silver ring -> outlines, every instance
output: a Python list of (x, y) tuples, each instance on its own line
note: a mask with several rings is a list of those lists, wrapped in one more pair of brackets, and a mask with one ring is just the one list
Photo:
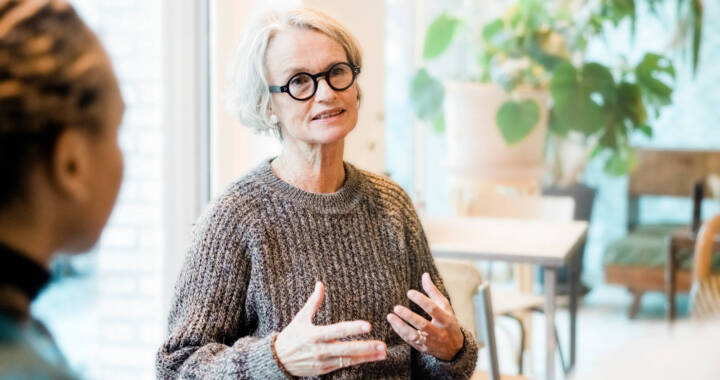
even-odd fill
[(341, 357), (339, 357), (339, 359), (340, 365), (339, 363), (340, 368), (344, 368), (345, 366), (344, 359), (341, 355)]
[(424, 346), (427, 340), (428, 333), (422, 330), (416, 330), (416, 337), (413, 343), (420, 346)]

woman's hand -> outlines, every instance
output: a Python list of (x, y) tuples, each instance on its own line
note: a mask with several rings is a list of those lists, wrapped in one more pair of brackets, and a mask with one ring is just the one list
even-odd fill
[(422, 278), (422, 284), (427, 296), (415, 290), (408, 291), (408, 298), (418, 305), (431, 317), (432, 321), (427, 320), (406, 307), (398, 305), (394, 307), (394, 313), (388, 314), (387, 319), (397, 334), (406, 342), (417, 350), (431, 355), (445, 361), (451, 360), (464, 345), (464, 337), (449, 302), (437, 288), (432, 281), (428, 273), (423, 273)]
[(358, 341), (337, 341), (337, 339), (363, 334), (370, 331), (371, 325), (365, 321), (347, 321), (330, 325), (318, 326), (312, 324), (314, 316), (324, 301), (324, 287), (322, 283), (317, 282), (314, 291), (304, 306), (296, 315), (292, 321), (277, 337), (275, 344), (275, 350), (281, 363), (290, 374), (301, 377), (322, 375), (344, 367), (351, 366), (366, 362), (384, 360), (386, 356), (386, 346), (384, 342), (376, 340)]

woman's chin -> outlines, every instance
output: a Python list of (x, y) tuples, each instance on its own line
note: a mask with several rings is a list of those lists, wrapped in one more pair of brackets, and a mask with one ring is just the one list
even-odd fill
[(344, 125), (335, 125), (331, 124), (329, 125), (324, 125), (317, 129), (314, 134), (314, 140), (319, 143), (323, 144), (327, 144), (336, 143), (344, 140), (347, 136), (347, 135), (354, 129)]

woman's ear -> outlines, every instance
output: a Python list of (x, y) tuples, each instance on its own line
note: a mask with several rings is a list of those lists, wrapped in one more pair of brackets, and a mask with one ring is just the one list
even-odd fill
[(50, 169), (51, 171), (51, 181), (60, 195), (73, 201), (82, 202), (89, 197), (90, 189), (89, 167), (90, 153), (90, 136), (75, 128), (68, 128), (60, 134), (57, 140), (51, 161)]

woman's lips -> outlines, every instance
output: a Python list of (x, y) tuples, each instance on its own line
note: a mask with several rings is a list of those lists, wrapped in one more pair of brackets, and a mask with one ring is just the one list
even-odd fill
[(335, 118), (341, 115), (346, 111), (342, 109), (334, 109), (336, 110), (331, 110), (323, 112), (315, 116), (312, 120), (326, 120)]

